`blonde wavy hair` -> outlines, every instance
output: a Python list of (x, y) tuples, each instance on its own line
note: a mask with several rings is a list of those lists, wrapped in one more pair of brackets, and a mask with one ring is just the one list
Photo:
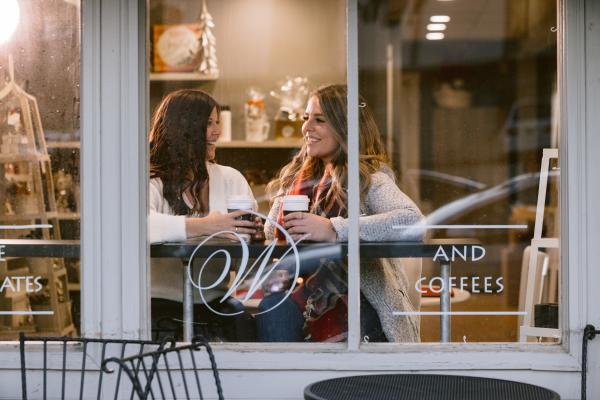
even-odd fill
[[(347, 85), (329, 85), (319, 88), (310, 95), (317, 98), (326, 121), (335, 133), (335, 138), (339, 145), (333, 158), (330, 172), (331, 176), (331, 186), (325, 199), (326, 210), (337, 204), (340, 209), (347, 210), (347, 148), (348, 127), (347, 120)], [(373, 114), (363, 98), (359, 95), (359, 102), (356, 106), (359, 111), (359, 163), (361, 200), (365, 197), (370, 185), (372, 174), (383, 169), (389, 169), (387, 156)], [(286, 194), (290, 190), (302, 170), (304, 180), (320, 180), (324, 173), (326, 166), (323, 160), (308, 155), (305, 142), (298, 154), (285, 166), (281, 170), (278, 176), (267, 185), (266, 191), (272, 198)]]

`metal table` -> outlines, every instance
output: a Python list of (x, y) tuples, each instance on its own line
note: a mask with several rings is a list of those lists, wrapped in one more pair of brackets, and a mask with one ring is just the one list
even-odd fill
[[(470, 239), (439, 239), (426, 242), (360, 242), (360, 256), (364, 258), (433, 258), (441, 245), (447, 254), (452, 254), (452, 246), (477, 245), (478, 241)], [(18, 239), (5, 239), (0, 241), (4, 257), (53, 257), (80, 258), (80, 242), (75, 240), (40, 240)], [(445, 343), (450, 341), (451, 330), (450, 311), (450, 287), (451, 261), (439, 259), (440, 275), (444, 283), (440, 297), (440, 342)], [(201, 240), (196, 239), (182, 242), (159, 243), (151, 245), (151, 257), (173, 257), (186, 259), (190, 257)], [(207, 257), (218, 250), (227, 250), (233, 258), (241, 256), (241, 246), (234, 242), (222, 240), (211, 240), (202, 246), (197, 253), (197, 257)], [(184, 295), (184, 340), (190, 341), (193, 335), (193, 303), (191, 282), (185, 278)], [(348, 243), (299, 243), (298, 249), (324, 249), (334, 246), (338, 246), (342, 256), (346, 256), (348, 252)], [(248, 247), (250, 257), (258, 257), (264, 250), (268, 242), (262, 243), (250, 243)], [(283, 243), (275, 247), (272, 256), (279, 257), (290, 247)]]
[(516, 400), (553, 400), (560, 399), (559, 395), (551, 390), (530, 384), (482, 377), (443, 375), (397, 374), (388, 375), (371, 375), (344, 377), (325, 380), (314, 383), (305, 388), (304, 395), (305, 400), (390, 400), (413, 399), (428, 400), (503, 400), (507, 399)]
[(36, 257), (43, 258), (47, 257), (68, 258), (80, 258), (80, 242), (77, 240), (46, 240), (24, 239), (0, 239), (0, 246), (2, 246), (3, 257)]
[[(477, 240), (467, 239), (438, 239), (425, 242), (360, 242), (360, 257), (365, 258), (434, 258), (441, 245), (447, 254), (452, 254), (452, 246), (479, 245)], [(440, 276), (444, 283), (440, 296), (440, 342), (445, 343), (450, 342), (451, 334), (450, 299), (451, 292), (450, 287), (451, 261), (439, 259)], [(151, 245), (151, 257), (173, 257), (189, 259), (201, 240), (196, 239), (182, 242), (168, 242)], [(184, 325), (184, 341), (190, 341), (193, 336), (193, 306), (192, 285), (184, 272), (184, 290), (183, 297), (184, 313), (183, 317)], [(220, 250), (225, 250), (233, 257), (241, 257), (242, 249), (238, 243), (224, 240), (210, 240), (197, 251), (195, 257), (201, 258), (210, 256)], [(348, 254), (348, 243), (319, 243), (303, 242), (297, 245), (300, 251), (307, 249), (324, 249), (336, 246), (340, 249), (342, 258)], [(270, 241), (269, 242), (247, 244), (250, 258), (260, 256)], [(286, 244), (282, 243), (275, 246), (272, 257), (279, 257), (290, 247)], [(215, 257), (224, 257), (224, 253), (219, 253)]]
[[(451, 246), (478, 245), (479, 241), (471, 239), (435, 239), (425, 242), (360, 242), (360, 256), (367, 258), (433, 258), (441, 245), (447, 253), (451, 254)], [(164, 242), (151, 245), (151, 257), (172, 257), (189, 258), (199, 243), (199, 239), (180, 242)], [(196, 255), (202, 257), (208, 256), (221, 249), (228, 251), (232, 257), (239, 257), (242, 253), (241, 246), (235, 242), (215, 239), (204, 244)], [(334, 243), (302, 242), (297, 245), (299, 249), (316, 248), (325, 248), (340, 245), (343, 257), (348, 253), (348, 243)], [(248, 243), (250, 257), (258, 257), (270, 242), (266, 241), (261, 243)], [(282, 243), (276, 245), (272, 257), (280, 257), (290, 246), (282, 242)]]

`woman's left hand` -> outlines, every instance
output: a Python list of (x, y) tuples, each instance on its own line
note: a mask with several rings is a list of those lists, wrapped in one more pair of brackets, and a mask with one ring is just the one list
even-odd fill
[(337, 235), (329, 219), (314, 214), (302, 212), (294, 212), (284, 216), (284, 227), (294, 240), (298, 240), (303, 236), (307, 235), (306, 239), (313, 241), (328, 241), (333, 242), (337, 240)]

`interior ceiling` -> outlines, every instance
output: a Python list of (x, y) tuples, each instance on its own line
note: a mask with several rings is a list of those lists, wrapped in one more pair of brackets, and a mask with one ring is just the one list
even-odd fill
[(450, 22), (446, 23), (447, 29), (443, 32), (446, 40), (495, 40), (506, 39), (507, 17), (507, 1), (497, 0), (453, 0), (449, 1), (431, 0), (390, 0), (390, 10), (403, 9), (402, 20), (403, 37), (407, 40), (424, 40), (427, 31), (426, 27), (432, 15), (446, 15), (451, 18)]

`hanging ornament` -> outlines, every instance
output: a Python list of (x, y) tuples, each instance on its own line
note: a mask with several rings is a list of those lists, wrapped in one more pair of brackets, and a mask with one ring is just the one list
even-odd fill
[(214, 24), (212, 16), (208, 13), (205, 0), (203, 0), (202, 12), (200, 18), (200, 35), (199, 42), (200, 40), (199, 63), (197, 68), (199, 73), (207, 75), (218, 75), (218, 68), (216, 52), (216, 39), (212, 31)]

